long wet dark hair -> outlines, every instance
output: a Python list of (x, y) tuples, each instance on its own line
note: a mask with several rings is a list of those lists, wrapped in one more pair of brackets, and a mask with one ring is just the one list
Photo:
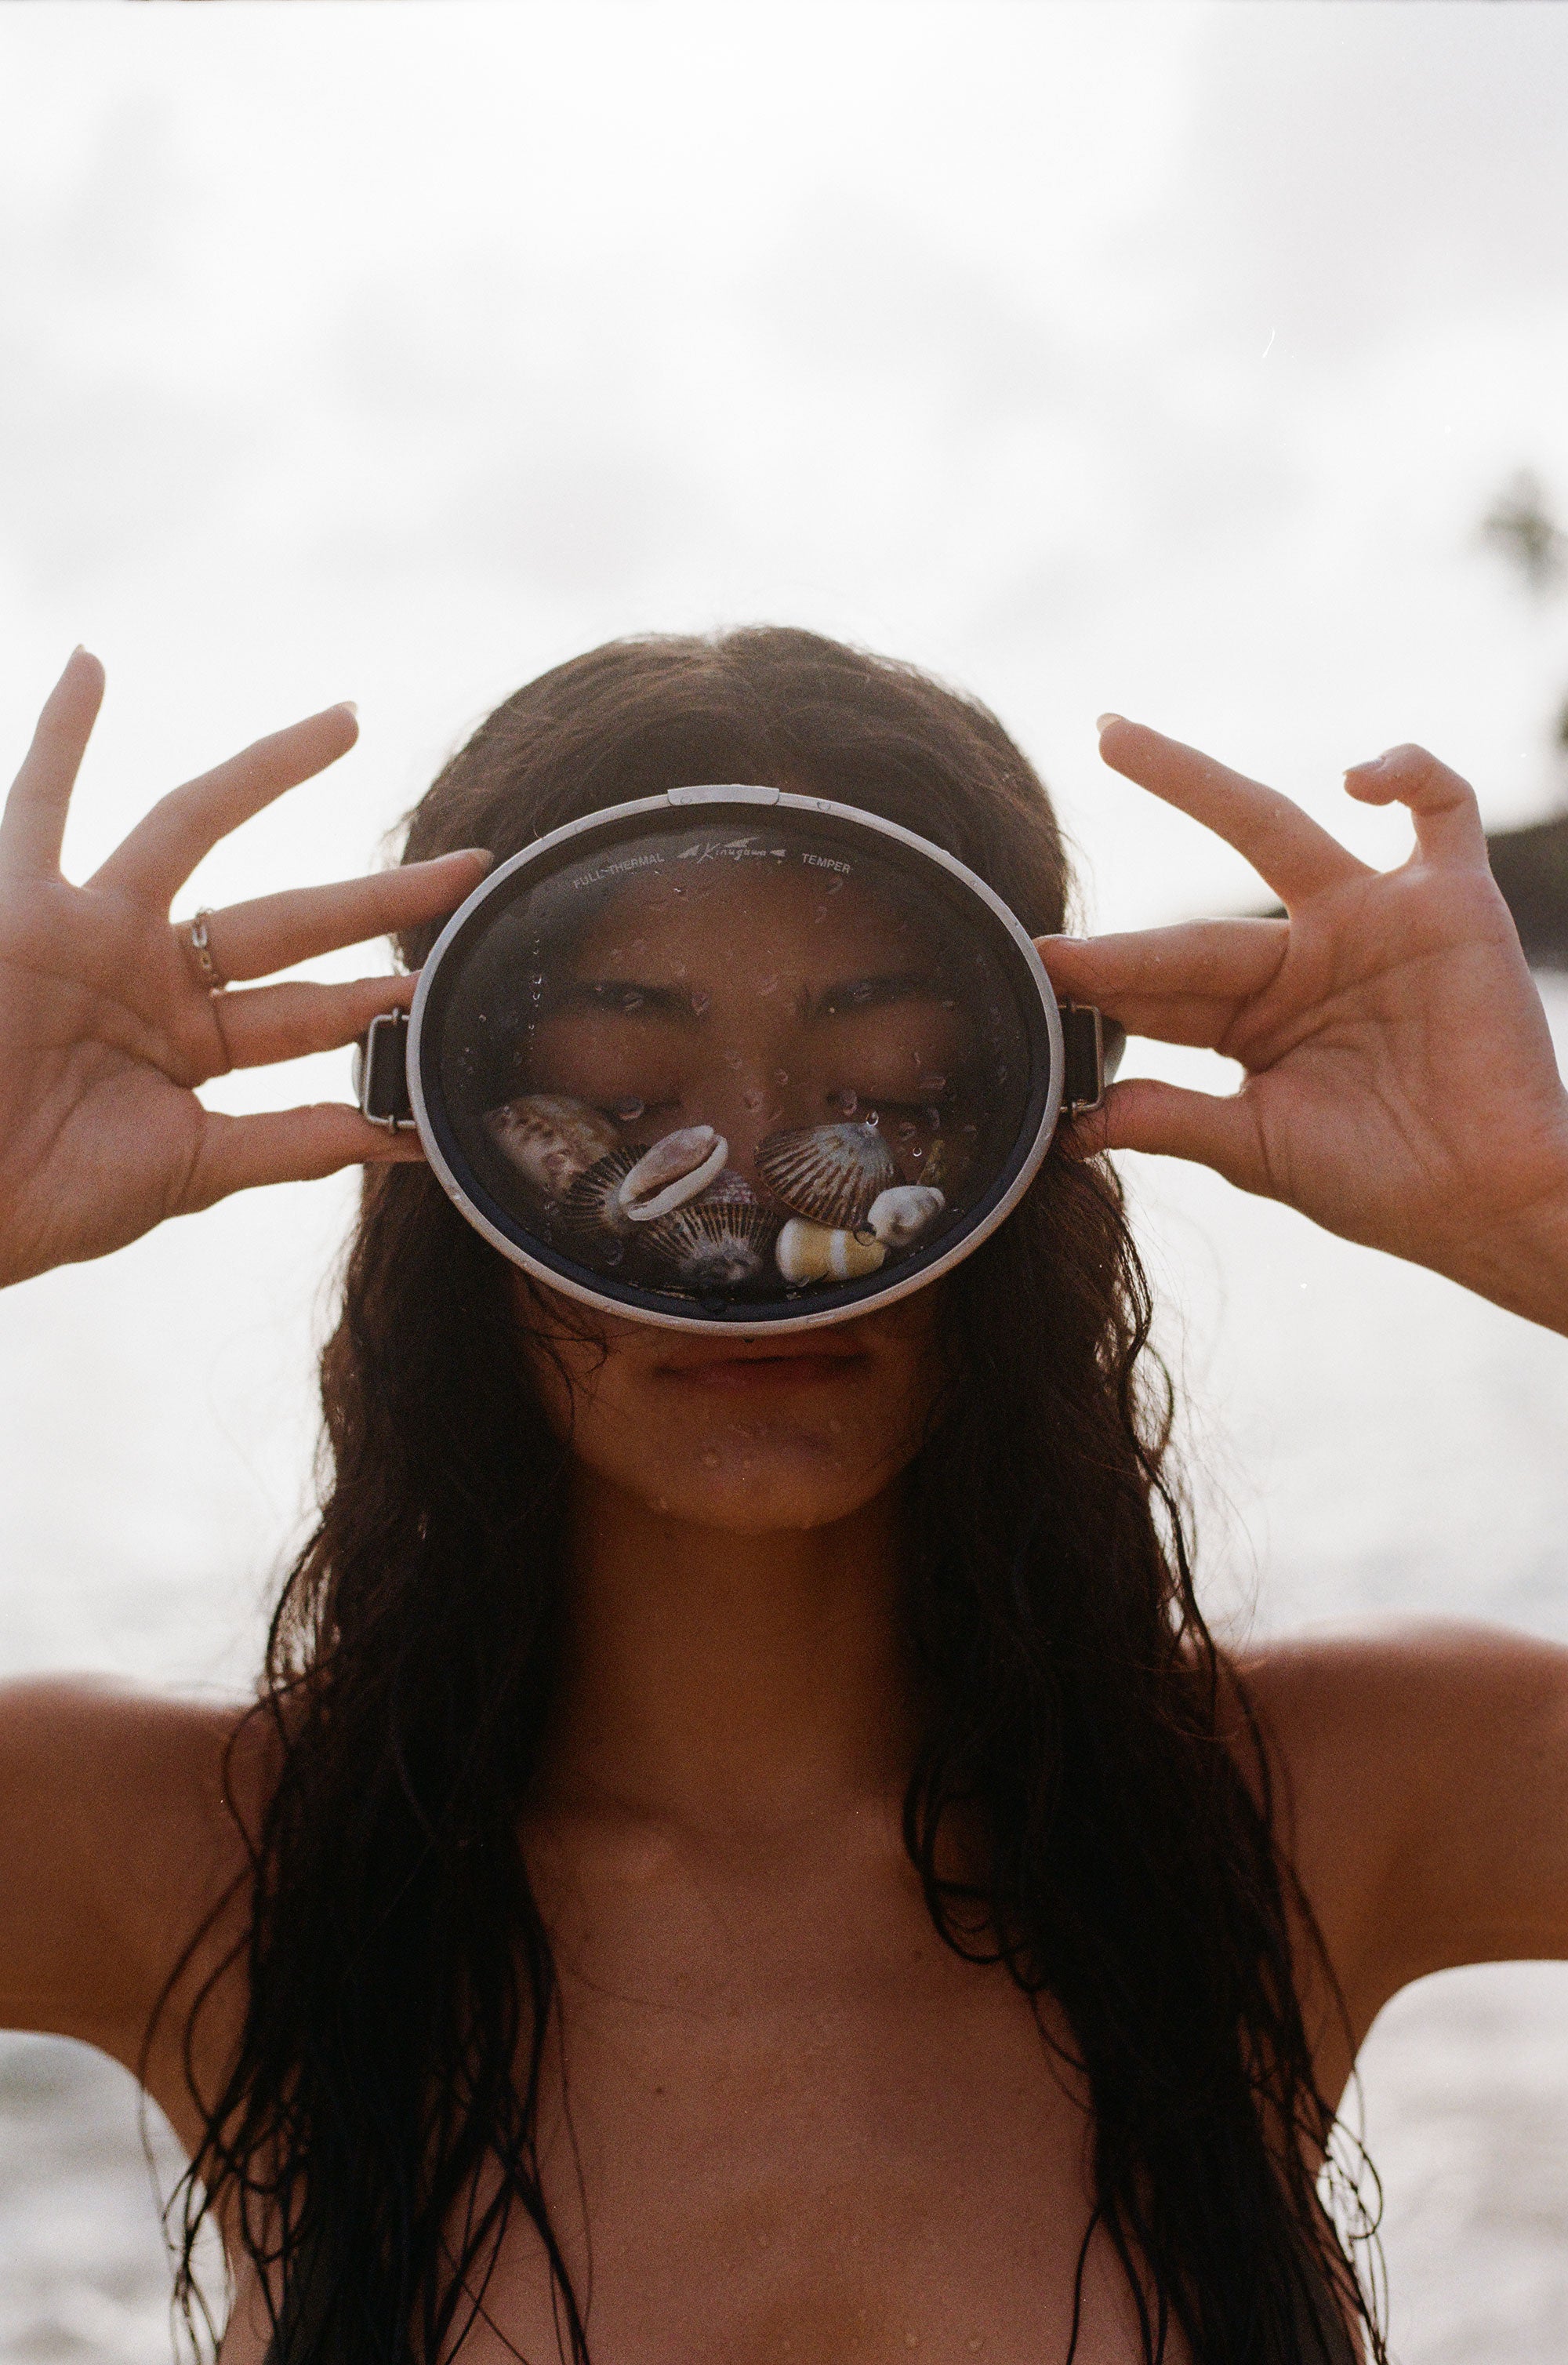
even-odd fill
[[(1348, 2357), (1345, 2320), (1370, 2316), (1318, 2190), (1335, 2115), (1316, 2088), (1296, 1991), (1312, 1928), (1274, 1836), (1268, 1770), (1244, 1698), (1201, 1618), (1167, 1462), (1170, 1394), (1148, 1350), (1150, 1306), (1113, 1171), (1057, 1145), (1015, 1215), (940, 1287), (946, 1388), (913, 1467), (907, 1628), (933, 1706), (905, 1798), (905, 1840), (942, 1937), (1058, 2005), (1092, 2096), (1094, 2217), (1124, 2267), (1148, 2365), (1182, 2332), (1201, 2365), (1283, 2365)], [(259, 1706), (279, 1767), (253, 1846), (242, 2036), (183, 2192), (183, 2295), (203, 2216), (221, 2213), (273, 2292), (280, 2365), (393, 2365), (447, 2358), (463, 2337), (512, 2213), (531, 2218), (553, 2263), (562, 2355), (585, 2365), (588, 2333), (543, 2196), (534, 2141), (555, 1985), (551, 1949), (519, 1839), (552, 1697), (561, 1629), (564, 1458), (527, 1378), (516, 1305), (498, 1259), (420, 1165), (370, 1170), (322, 1377), (327, 1460), (321, 1515), (276, 1608)], [(843, 799), (911, 827), (961, 857), (1039, 935), (1063, 926), (1069, 880), (1044, 788), (991, 714), (921, 673), (797, 630), (624, 640), (557, 667), (501, 705), (447, 765), (410, 820), (405, 858), (479, 844), (503, 857), (558, 823), (682, 782), (764, 781)], [(988, 1838), (982, 1885), (955, 1886), (941, 1837), (958, 1814)]]

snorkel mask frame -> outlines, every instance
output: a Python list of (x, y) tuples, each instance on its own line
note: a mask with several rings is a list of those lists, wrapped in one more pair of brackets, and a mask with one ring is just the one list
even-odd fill
[[(501, 1254), (549, 1287), (620, 1317), (679, 1330), (758, 1336), (823, 1327), (922, 1289), (971, 1252), (1010, 1216), (1040, 1169), (1062, 1115), (1075, 1116), (1098, 1107), (1119, 1060), (1125, 1037), (1097, 1008), (1058, 1003), (1033, 940), (1003, 901), (975, 873), (931, 841), (862, 808), (762, 785), (689, 785), (600, 810), (538, 837), (491, 872), (447, 921), (421, 969), (410, 1010), (376, 1016), (355, 1053), (353, 1088), (362, 1115), (392, 1131), (418, 1131), (429, 1165), (464, 1217)], [(487, 1215), (457, 1167), (442, 1110), (431, 1011), (442, 967), (485, 906), (510, 891), (520, 872), (543, 866), (598, 834), (611, 838), (630, 826), (691, 809), (695, 821), (722, 821), (728, 810), (741, 824), (762, 809), (862, 831), (924, 858), (976, 898), (1009, 939), (1038, 1005), (1035, 1016), (1047, 1044), (1047, 1076), (1030, 1140), (1010, 1168), (1004, 1188), (990, 1195), (952, 1238), (906, 1264), (772, 1306), (745, 1302), (679, 1308), (638, 1302), (653, 1294), (620, 1284), (594, 1285), (563, 1271), (547, 1247), (518, 1224), (532, 1248)]]

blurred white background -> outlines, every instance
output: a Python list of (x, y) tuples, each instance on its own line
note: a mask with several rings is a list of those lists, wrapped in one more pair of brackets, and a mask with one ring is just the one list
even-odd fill
[[(185, 9), (23, 1), (0, 17), (0, 735), (19, 754), (39, 700), (78, 638), (105, 656), (111, 689), (72, 823), (71, 862), (91, 866), (159, 790), (277, 723), (345, 695), (361, 701), (361, 746), (211, 858), (188, 905), (364, 866), (456, 737), (523, 678), (612, 633), (766, 619), (812, 624), (927, 664), (983, 694), (1039, 760), (1082, 853), (1086, 913), (1108, 925), (1259, 902), (1245, 866), (1096, 764), (1092, 717), (1109, 705), (1198, 742), (1297, 795), (1372, 859), (1400, 857), (1402, 821), (1345, 804), (1339, 769), (1399, 738), (1421, 738), (1476, 780), (1492, 824), (1538, 816), (1567, 791), (1551, 729), (1568, 678), (1568, 610), (1529, 595), (1476, 530), (1518, 466), (1568, 491), (1568, 11), (1528, 6), (1023, 6), (1023, 0), (648, 0)], [(1262, 1627), (1432, 1609), (1568, 1633), (1562, 1505), (1568, 1353), (1561, 1342), (1193, 1173), (1127, 1160), (1190, 1412), (1211, 1599)], [(267, 1594), (308, 1499), (312, 1346), (353, 1192), (345, 1182), (254, 1196), (0, 1301), (5, 1667), (84, 1666), (188, 1686), (244, 1682)], [(1364, 2056), (1367, 2135), (1386, 2180), (1394, 2347), (1411, 2365), (1546, 2365), (1568, 2312), (1568, 1973), (1519, 1966), (1429, 1981), (1390, 2010)], [(11, 2039), (0, 2054), (0, 2359), (157, 2359), (166, 2355), (165, 2281), (127, 2080), (77, 2049)], [(343, 1092), (341, 1059), (222, 1089), (230, 1105)], [(1547, 985), (1568, 1045), (1568, 985)]]

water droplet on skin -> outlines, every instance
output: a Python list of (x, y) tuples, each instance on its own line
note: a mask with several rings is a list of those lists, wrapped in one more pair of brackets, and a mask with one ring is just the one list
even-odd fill
[(781, 1069), (776, 1071), (775, 1083), (781, 1087), (787, 1085), (789, 1082), (788, 1072)]
[(640, 992), (633, 991), (626, 993), (623, 999), (622, 1007), (625, 1011), (631, 1011), (642, 1007), (645, 997)]
[(701, 1015), (710, 1007), (711, 997), (708, 992), (695, 989), (690, 995), (690, 1004), (695, 1014)]
[(766, 1096), (761, 1091), (755, 1088), (749, 1088), (743, 1093), (743, 1102), (748, 1112), (755, 1114), (765, 1105)]
[(934, 1093), (941, 1093), (946, 1091), (948, 1080), (945, 1074), (932, 1073), (922, 1079), (925, 1089)]
[(645, 1104), (635, 1095), (626, 1095), (613, 1103), (613, 1115), (622, 1124), (633, 1124), (644, 1114)]
[(778, 981), (776, 974), (758, 979), (756, 989), (759, 996), (769, 996), (777, 991)]
[(857, 1093), (846, 1087), (835, 1095), (835, 1104), (846, 1116), (855, 1114), (858, 1104)]
[(703, 1466), (709, 1468), (715, 1468), (719, 1466), (720, 1455), (716, 1450), (709, 1449), (700, 1455), (700, 1460)]
[(742, 1054), (738, 1051), (731, 1049), (724, 1054), (725, 1064), (731, 1068), (738, 1068), (742, 1063)]
[(939, 1130), (941, 1124), (941, 1111), (933, 1105), (925, 1110), (926, 1119), (934, 1130)]

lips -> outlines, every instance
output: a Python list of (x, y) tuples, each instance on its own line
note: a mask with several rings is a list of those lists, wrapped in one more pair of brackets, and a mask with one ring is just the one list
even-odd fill
[(822, 1384), (846, 1376), (849, 1367), (865, 1363), (865, 1353), (846, 1340), (827, 1338), (773, 1342), (734, 1342), (717, 1353), (707, 1344), (666, 1352), (656, 1366), (657, 1375), (693, 1386), (759, 1390), (771, 1387)]

